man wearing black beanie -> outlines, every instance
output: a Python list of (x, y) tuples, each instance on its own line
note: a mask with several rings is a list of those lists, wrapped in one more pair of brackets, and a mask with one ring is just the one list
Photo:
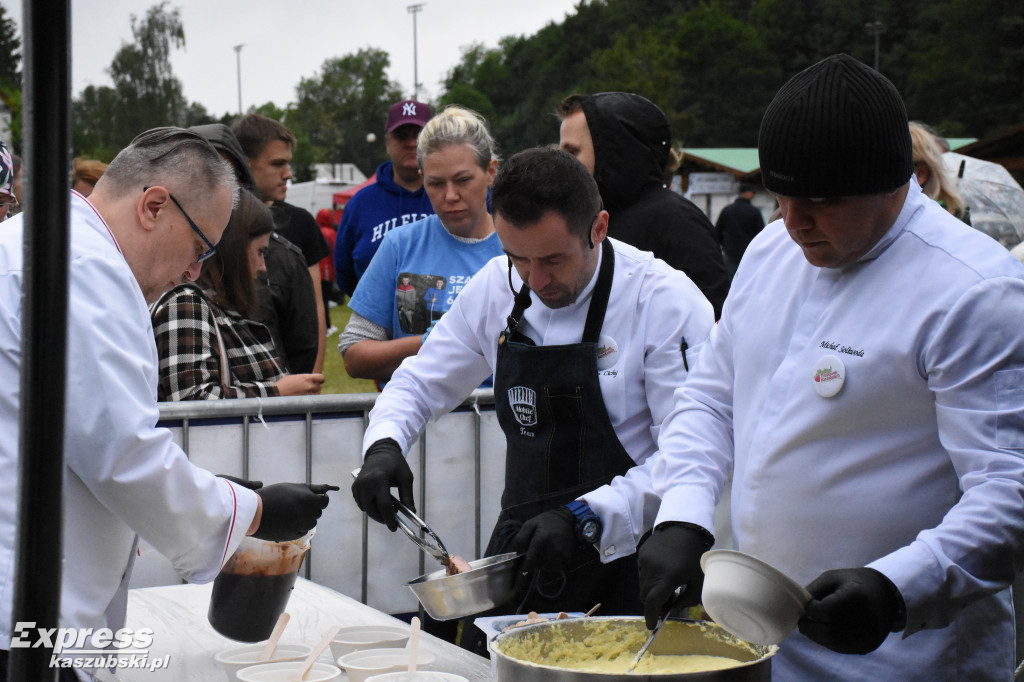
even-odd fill
[[(805, 587), (810, 596), (796, 630), (785, 638), (773, 663), (773, 679), (970, 680), (1011, 679), (1014, 669), (1014, 622), (1009, 586), (1024, 564), (1024, 339), (1024, 267), (994, 240), (960, 222), (922, 194), (913, 177), (911, 146), (903, 100), (888, 79), (847, 55), (834, 55), (798, 74), (781, 88), (763, 116), (759, 144), (763, 185), (777, 197), (782, 215), (753, 239), (740, 264), (722, 316), (661, 429), (658, 454), (647, 461), (661, 504), (654, 531), (639, 551), (640, 583), (648, 624), (652, 626), (678, 586), (687, 585), (683, 601), (700, 601), (701, 556), (727, 477), (732, 474), (730, 521), (736, 549), (768, 562)], [(743, 631), (749, 615), (706, 600), (703, 607), (720, 622)]]

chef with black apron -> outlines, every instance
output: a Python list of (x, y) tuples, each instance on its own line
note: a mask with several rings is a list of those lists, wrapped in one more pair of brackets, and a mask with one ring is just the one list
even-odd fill
[(659, 426), (671, 408), (673, 391), (683, 382), (714, 322), (712, 307), (688, 277), (647, 253), (606, 237), (608, 220), (592, 176), (573, 156), (557, 150), (537, 148), (518, 153), (500, 166), (490, 195), (495, 226), (507, 257), (493, 258), (473, 278), (415, 356), (406, 360), (377, 400), (364, 437), (364, 463), (352, 491), (360, 508), (393, 531), (397, 526), (389, 490), (395, 486), (403, 503), (413, 506), (412, 475), (404, 456), (427, 422), (453, 409), (492, 372), (497, 416), (508, 443), (502, 509), (485, 553), (524, 552), (519, 596), (503, 612), (586, 610), (601, 601), (603, 614), (640, 614), (635, 557), (637, 541), (650, 528), (659, 505), (648, 474), (636, 467), (656, 452)]

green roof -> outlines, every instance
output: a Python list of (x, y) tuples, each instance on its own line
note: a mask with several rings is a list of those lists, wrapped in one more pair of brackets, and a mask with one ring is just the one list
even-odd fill
[(684, 158), (699, 160), (725, 171), (743, 174), (751, 173), (759, 168), (758, 152), (756, 148), (684, 148)]
[(977, 138), (970, 137), (966, 138), (953, 138), (951, 137), (946, 139), (950, 147), (950, 151), (954, 151), (960, 148), (977, 141)]
[[(696, 160), (715, 167), (723, 171), (745, 175), (759, 170), (758, 148), (684, 148), (684, 158)], [(952, 151), (975, 142), (978, 138), (946, 138)]]

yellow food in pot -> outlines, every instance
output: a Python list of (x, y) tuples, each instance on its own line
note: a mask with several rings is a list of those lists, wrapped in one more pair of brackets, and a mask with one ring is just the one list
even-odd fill
[[(500, 652), (511, 658), (532, 663), (583, 672), (626, 673), (635, 656), (646, 638), (646, 630), (627, 628), (615, 623), (598, 622), (593, 624), (583, 639), (574, 639), (558, 629), (546, 631), (543, 636), (535, 632), (528, 632), (502, 643)], [(640, 675), (684, 673), (725, 669), (741, 665), (741, 660), (720, 656), (681, 653), (653, 655), (646, 653), (633, 673)]]

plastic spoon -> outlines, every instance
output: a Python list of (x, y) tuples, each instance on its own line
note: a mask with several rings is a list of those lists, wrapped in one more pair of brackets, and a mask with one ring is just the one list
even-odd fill
[(340, 630), (340, 626), (335, 626), (330, 629), (303, 662), (302, 665), (287, 678), (286, 682), (302, 682), (305, 676), (314, 663), (337, 635)]
[(271, 659), (276, 649), (277, 644), (282, 635), (285, 628), (290, 618), (288, 612), (283, 612), (279, 617), (273, 631), (264, 648), (258, 657), (256, 662), (265, 662)]
[(411, 676), (416, 674), (416, 664), (420, 626), (420, 622), (419, 618), (414, 616), (411, 620), (411, 629), (409, 641), (407, 646), (409, 655), (408, 672)]

